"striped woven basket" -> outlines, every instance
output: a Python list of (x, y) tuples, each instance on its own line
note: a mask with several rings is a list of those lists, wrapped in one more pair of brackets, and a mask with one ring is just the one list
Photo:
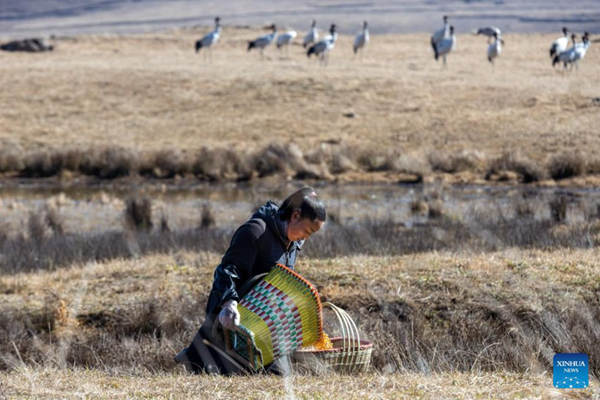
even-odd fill
[(301, 348), (294, 353), (294, 358), (299, 369), (317, 373), (323, 373), (331, 370), (342, 373), (355, 373), (366, 372), (370, 365), (371, 357), (373, 346), (371, 342), (360, 338), (359, 330), (349, 314), (342, 309), (329, 302), (325, 302), (322, 307), (329, 307), (336, 316), (339, 324), (342, 336), (331, 338), (332, 349), (327, 349)]
[(238, 304), (238, 310), (240, 314), (240, 326), (234, 330), (225, 330), (224, 334), (226, 349), (247, 361), (249, 368), (255, 370), (265, 367), (278, 358), (292, 353), (301, 346), (308, 346), (322, 339), (323, 332), (322, 325), (322, 306), (317, 290), (306, 280), (298, 274), (285, 266), (278, 264), (255, 286), (250, 290)]

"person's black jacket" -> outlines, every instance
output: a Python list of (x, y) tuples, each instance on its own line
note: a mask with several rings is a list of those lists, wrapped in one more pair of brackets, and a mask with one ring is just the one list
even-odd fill
[(238, 290), (246, 282), (256, 275), (269, 272), (274, 265), (278, 263), (294, 269), (297, 253), (302, 247), (303, 241), (290, 242), (287, 238), (286, 233), (287, 222), (281, 219), (278, 211), (279, 207), (273, 202), (269, 201), (257, 210), (251, 218), (236, 230), (233, 236), (229, 247), (215, 271), (213, 285), (209, 297), (206, 310), (207, 318), (214, 318), (223, 303), (230, 299), (240, 301)]

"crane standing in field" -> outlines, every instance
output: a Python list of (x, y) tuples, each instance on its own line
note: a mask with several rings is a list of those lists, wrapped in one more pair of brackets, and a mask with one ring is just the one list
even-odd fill
[(563, 63), (565, 69), (567, 68), (568, 64), (570, 64), (574, 61), (576, 53), (577, 44), (576, 39), (576, 35), (572, 33), (571, 37), (573, 44), (573, 46), (555, 55), (552, 62), (553, 67), (559, 63)]
[(495, 36), (493, 35), (495, 35), (500, 38), (502, 38), (502, 32), (499, 27), (491, 26), (485, 26), (487, 27), (477, 29), (475, 33), (476, 35), (480, 35), (487, 36), (488, 40), (489, 44)]
[(265, 35), (261, 36), (253, 41), (249, 41), (247, 50), (249, 51), (254, 48), (260, 49), (261, 58), (264, 54), (264, 49), (272, 43), (277, 33), (277, 29), (275, 24), (273, 24), (268, 28), (272, 29), (272, 33)]
[(492, 39), (496, 37), (501, 38), (501, 30), (498, 28), (494, 26), (489, 26), (487, 27), (479, 28), (475, 33), (476, 35), (480, 35), (487, 36), (488, 38), (488, 43), (490, 43)]
[(370, 39), (368, 28), (368, 24), (366, 20), (363, 23), (363, 28), (362, 32), (357, 35), (354, 42), (353, 47), (354, 54), (357, 54), (358, 50), (361, 49), (365, 48), (368, 43)]
[(563, 36), (555, 40), (551, 45), (549, 52), (550, 58), (554, 59), (555, 56), (558, 55), (567, 50), (568, 42), (569, 44), (568, 30), (566, 27), (562, 27)]
[(443, 27), (435, 32), (431, 37), (431, 45), (436, 56), (435, 58), (437, 61), (438, 46), (441, 41), (445, 39), (449, 36), (448, 16), (444, 15), (443, 18), (443, 23), (444, 23)]
[(449, 30), (449, 36), (444, 38), (438, 42), (434, 48), (435, 52), (434, 57), (436, 62), (441, 55), (443, 59), (443, 65), (446, 66), (446, 58), (449, 53), (455, 48), (456, 42), (456, 38), (454, 32), (454, 27), (450, 25)]
[(304, 36), (303, 41), (303, 47), (306, 48), (310, 45), (317, 43), (319, 36), (318, 31), (316, 27), (316, 20), (313, 20), (311, 26), (311, 30)]
[(330, 34), (322, 40), (315, 44), (311, 46), (307, 52), (307, 57), (309, 57), (313, 54), (319, 56), (321, 64), (328, 65), (329, 53), (334, 47), (337, 39), (336, 25), (332, 24), (330, 28)]
[(293, 30), (290, 30), (286, 32), (278, 35), (276, 45), (278, 49), (285, 48), (286, 54), (289, 52), (289, 46), (290, 44), (294, 39), (297, 35), (297, 32)]
[(582, 38), (582, 43), (576, 45), (575, 52), (575, 54), (573, 62), (576, 68), (578, 69), (578, 64), (579, 60), (581, 60), (585, 57), (586, 53), (590, 46), (589, 33), (585, 32)]
[(215, 21), (215, 29), (211, 32), (206, 35), (202, 38), (196, 41), (195, 46), (196, 54), (203, 48), (207, 49), (204, 55), (205, 58), (209, 56), (209, 54), (212, 59), (212, 52), (210, 51), (211, 47), (217, 43), (220, 37), (221, 29), (220, 21), (220, 17), (216, 17), (214, 21)]
[(487, 52), (488, 61), (493, 65), (494, 65), (494, 59), (500, 55), (502, 51), (502, 47), (504, 44), (503, 40), (495, 31), (493, 35), (494, 40), (495, 41), (490, 44), (489, 44)]
[(585, 57), (586, 53), (589, 48), (590, 44), (589, 37), (589, 33), (586, 31), (582, 37), (582, 43), (576, 43), (576, 39), (574, 34), (572, 35), (573, 43), (573, 47), (554, 57), (553, 61), (553, 65), (562, 62), (565, 70), (569, 65), (572, 70), (573, 66), (578, 69), (578, 62)]

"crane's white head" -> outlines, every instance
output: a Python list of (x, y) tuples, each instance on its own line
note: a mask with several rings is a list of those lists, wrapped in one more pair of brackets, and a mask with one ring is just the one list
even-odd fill
[(315, 26), (316, 28), (316, 20), (313, 19), (311, 26), (314, 28)]
[(448, 17), (449, 16), (445, 15), (443, 17), (443, 22), (446, 23), (448, 22)]
[(214, 20), (216, 25), (219, 25), (220, 23), (220, 18), (218, 15)]
[(493, 34), (493, 38), (494, 37), (496, 41), (498, 41), (503, 45), (504, 45), (504, 41), (497, 32), (494, 32)]
[(334, 35), (334, 34), (336, 31), (336, 24), (331, 24), (330, 29), (330, 34), (333, 35)]
[(363, 24), (363, 29), (367, 29), (368, 25), (367, 21), (364, 21)]
[(454, 26), (450, 26), (449, 29), (450, 35), (453, 35), (454, 33)]
[(564, 28), (563, 26), (562, 31), (565, 37), (566, 36), (568, 35), (568, 30), (565, 26)]

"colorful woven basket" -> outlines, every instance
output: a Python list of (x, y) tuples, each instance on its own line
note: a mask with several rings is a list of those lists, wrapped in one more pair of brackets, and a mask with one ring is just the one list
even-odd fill
[(298, 274), (285, 266), (278, 264), (255, 286), (250, 290), (238, 304), (238, 309), (241, 317), (240, 326), (234, 330), (226, 330), (224, 333), (226, 349), (247, 361), (251, 369), (257, 370), (268, 365), (278, 358), (292, 353), (301, 346), (308, 346), (322, 339), (323, 332), (322, 325), (322, 306), (317, 290), (306, 280)]
[(294, 354), (295, 361), (300, 370), (307, 370), (319, 374), (332, 370), (341, 373), (358, 373), (367, 371), (370, 365), (371, 357), (373, 346), (371, 342), (360, 338), (360, 333), (355, 323), (347, 312), (331, 303), (327, 302), (322, 305), (331, 309), (336, 316), (341, 332), (341, 336), (331, 338), (332, 349), (300, 348)]

